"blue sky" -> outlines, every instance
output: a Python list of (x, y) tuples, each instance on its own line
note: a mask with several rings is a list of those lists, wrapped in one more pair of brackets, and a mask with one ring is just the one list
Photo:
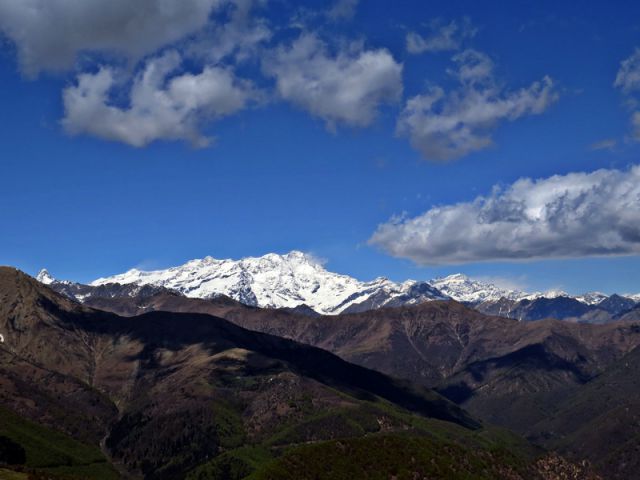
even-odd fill
[[(152, 8), (156, 2), (112, 2), (115, 18), (148, 18), (156, 38), (140, 40), (135, 33), (112, 31), (95, 38), (102, 12), (70, 12), (67, 2), (0, 0), (0, 29), (4, 34), (0, 59), (0, 177), (0, 263), (14, 265), (32, 274), (45, 265), (56, 277), (85, 281), (134, 267), (161, 268), (208, 255), (223, 259), (303, 249), (327, 260), (327, 268), (361, 278), (424, 279), (459, 272), (529, 289), (563, 288), (568, 291), (640, 292), (640, 239), (637, 234), (640, 200), (632, 184), (637, 177), (638, 133), (633, 124), (640, 69), (632, 57), (640, 42), (640, 6), (629, 2), (584, 2), (578, 10), (573, 2), (390, 2), (374, 0), (299, 3), (275, 0), (265, 2), (193, 0), (193, 11), (203, 10), (202, 18), (170, 19), (169, 25), (183, 25), (178, 33), (139, 8)], [(157, 99), (132, 113), (132, 92), (145, 69), (175, 60), (158, 87), (162, 93), (175, 78), (190, 80), (178, 91), (180, 104), (161, 109)], [(529, 209), (552, 188), (547, 179), (558, 174), (561, 189), (582, 188), (561, 205), (562, 227), (550, 216), (538, 220), (504, 217), (506, 205), (521, 204)], [(81, 91), (81, 77), (94, 81), (107, 70), (114, 78), (103, 103)], [(71, 38), (61, 38), (72, 26), (55, 23), (69, 17), (91, 27)], [(22, 4), (40, 7), (47, 29), (23, 16)], [(445, 207), (463, 227), (442, 228)], [(514, 183), (521, 178), (543, 179), (536, 189)], [(422, 48), (408, 48), (409, 33), (422, 39)], [(440, 87), (440, 96), (431, 110), (423, 105)], [(250, 5), (247, 15), (234, 23), (233, 12)], [(464, 77), (467, 67), (488, 67), (487, 71)], [(501, 216), (498, 223), (477, 220), (489, 213)], [(420, 112), (408, 108), (412, 99), (422, 100)], [(545, 207), (560, 204), (557, 191)], [(335, 64), (339, 80), (326, 78)], [(315, 80), (319, 91), (305, 90)], [(298, 71), (310, 77), (299, 83)], [(442, 125), (456, 120), (454, 130)], [(212, 53), (228, 44), (229, 51)]]

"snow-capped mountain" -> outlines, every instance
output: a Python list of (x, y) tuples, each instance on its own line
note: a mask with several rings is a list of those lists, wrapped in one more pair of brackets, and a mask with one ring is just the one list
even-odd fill
[(637, 303), (640, 303), (640, 293), (636, 293), (638, 294), (628, 294), (624, 295), (624, 296), (633, 300)]
[(429, 281), (416, 281), (394, 282), (385, 278), (364, 282), (349, 276), (331, 272), (312, 256), (298, 251), (293, 251), (285, 255), (273, 254), (236, 260), (207, 257), (190, 261), (182, 265), (162, 270), (148, 271), (133, 269), (121, 274), (96, 280), (89, 285), (57, 280), (44, 269), (38, 274), (37, 279), (64, 294), (81, 302), (95, 296), (110, 298), (154, 295), (159, 290), (168, 289), (188, 297), (208, 299), (224, 295), (247, 305), (268, 308), (298, 308), (307, 307), (321, 314), (352, 313), (379, 308), (410, 305), (432, 300), (453, 299), (473, 306), (483, 312), (516, 318), (527, 319), (531, 312), (542, 315), (551, 312), (556, 318), (566, 314), (574, 317), (588, 306), (588, 311), (597, 309), (609, 312), (623, 310), (632, 301), (615, 295), (610, 297), (594, 291), (574, 298), (559, 290), (532, 293), (502, 288), (490, 283), (474, 280), (461, 273)]
[(614, 294), (597, 303), (597, 307), (606, 311), (613, 315), (618, 315), (631, 309), (638, 303), (634, 299), (628, 298), (615, 294)]
[(565, 297), (574, 298), (566, 292), (562, 290), (556, 289), (552, 289), (542, 292), (537, 292), (525, 295), (525, 299), (529, 299), (531, 300), (539, 298), (543, 298), (552, 299), (556, 298)]
[(272, 308), (292, 308), (305, 305), (319, 313), (330, 314), (358, 311), (365, 307), (369, 309), (392, 304), (394, 299), (401, 297), (405, 300), (403, 304), (416, 303), (421, 301), (447, 298), (424, 282), (411, 281), (396, 283), (384, 278), (379, 278), (370, 282), (361, 282), (349, 276), (333, 273), (326, 270), (321, 263), (311, 256), (296, 250), (284, 255), (270, 254), (260, 257), (250, 257), (239, 260), (206, 258), (190, 261), (183, 265), (164, 270), (144, 271), (133, 269), (122, 274), (96, 280), (90, 285), (97, 286), (111, 283), (144, 285), (148, 284), (175, 290), (188, 297), (209, 298), (225, 295), (248, 305)]
[(600, 292), (590, 292), (577, 296), (575, 299), (585, 304), (590, 305), (597, 305), (608, 297), (607, 295)]
[(56, 291), (72, 299), (82, 303), (88, 299), (94, 297), (107, 298), (140, 297), (142, 298), (149, 297), (166, 289), (152, 285), (124, 284), (109, 283), (98, 286), (92, 286), (66, 280), (59, 280), (52, 276), (46, 269), (42, 269), (36, 276), (36, 280), (50, 287)]
[(477, 304), (485, 302), (494, 302), (503, 299), (517, 301), (525, 299), (530, 300), (538, 298), (553, 298), (569, 296), (566, 292), (559, 290), (550, 290), (546, 292), (541, 292), (529, 293), (517, 290), (505, 289), (499, 287), (493, 284), (474, 280), (462, 274), (456, 274), (445, 277), (435, 279), (429, 282), (434, 287), (439, 290), (444, 294), (457, 301), (466, 303)]
[(476, 281), (462, 274), (455, 274), (446, 277), (434, 279), (430, 282), (432, 286), (436, 288), (446, 295), (459, 302), (472, 303), (480, 303), (486, 301), (496, 301), (502, 298), (506, 298), (510, 300), (518, 300), (525, 297), (528, 294), (515, 290), (502, 289), (492, 284)]
[(41, 269), (37, 275), (36, 278), (40, 283), (47, 285), (49, 285), (57, 281), (56, 280), (56, 279), (50, 275), (50, 273), (45, 269)]

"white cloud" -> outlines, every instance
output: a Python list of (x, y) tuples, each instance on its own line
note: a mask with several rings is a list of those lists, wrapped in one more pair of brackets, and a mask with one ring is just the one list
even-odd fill
[(21, 67), (25, 74), (32, 76), (43, 70), (63, 70), (72, 67), (78, 53), (84, 51), (98, 51), (115, 52), (136, 59), (197, 31), (205, 26), (213, 9), (220, 5), (225, 0), (81, 0), (0, 0), (0, 30), (15, 42)]
[(348, 20), (354, 17), (357, 7), (359, 0), (337, 0), (327, 13), (328, 17), (334, 20)]
[(342, 47), (333, 55), (327, 46), (315, 34), (303, 34), (288, 47), (280, 47), (263, 59), (263, 69), (266, 74), (275, 78), (278, 94), (284, 99), (325, 120), (328, 128), (335, 128), (336, 124), (342, 123), (350, 126), (363, 127), (373, 123), (381, 104), (398, 102), (402, 93), (402, 64), (395, 61), (387, 49), (365, 50), (359, 42)]
[(526, 276), (522, 275), (515, 277), (497, 276), (489, 275), (481, 276), (474, 276), (474, 279), (480, 282), (494, 285), (502, 289), (509, 290), (514, 290), (524, 292), (529, 290), (529, 284)]
[(622, 61), (614, 82), (614, 86), (621, 89), (624, 93), (630, 93), (637, 90), (640, 90), (640, 48), (636, 48), (631, 56)]
[(458, 69), (449, 72), (455, 76), (460, 84), (458, 88), (447, 93), (444, 89), (438, 86), (430, 86), (425, 93), (409, 98), (397, 121), (397, 134), (408, 137), (413, 147), (422, 153), (426, 159), (440, 161), (455, 159), (490, 146), (492, 142), (491, 133), (498, 123), (506, 120), (513, 121), (523, 116), (543, 113), (558, 97), (551, 79), (545, 76), (541, 81), (532, 83), (529, 87), (514, 91), (506, 91), (498, 85), (493, 76), (493, 62), (485, 54), (472, 50), (466, 50), (452, 57)]
[(434, 52), (458, 50), (465, 39), (474, 37), (477, 32), (468, 19), (465, 19), (461, 22), (452, 21), (444, 25), (440, 22), (433, 22), (430, 28), (431, 32), (428, 36), (423, 36), (413, 31), (409, 32), (406, 37), (406, 47), (408, 52), (412, 54), (420, 54), (426, 52)]
[(173, 75), (181, 64), (181, 58), (174, 50), (148, 61), (143, 71), (134, 78), (129, 95), (128, 106), (119, 106), (112, 102), (111, 92), (122, 87), (118, 77), (119, 72), (109, 67), (103, 67), (96, 73), (85, 73), (78, 76), (77, 85), (66, 88), (63, 93), (65, 113), (62, 123), (66, 131), (73, 135), (85, 133), (109, 140), (120, 141), (136, 147), (144, 146), (156, 140), (186, 140), (196, 147), (207, 146), (211, 140), (200, 132), (200, 126), (204, 121), (223, 117), (241, 110), (254, 95), (251, 85), (235, 78), (232, 71), (226, 68), (207, 66), (199, 74), (185, 73)]
[(209, 63), (218, 63), (231, 57), (238, 62), (252, 57), (257, 53), (259, 46), (271, 39), (272, 33), (266, 20), (252, 15), (254, 9), (265, 3), (261, 0), (225, 0), (228, 2), (226, 12), (228, 17), (226, 22), (211, 22), (187, 47), (190, 54)]
[(573, 173), (536, 180), (520, 179), (505, 189), (494, 188), (492, 193), (469, 202), (434, 207), (415, 218), (395, 218), (379, 226), (368, 242), (396, 257), (408, 258), (421, 265), (438, 265), (490, 261), (517, 261), (538, 259), (640, 254), (640, 164), (626, 171), (602, 169), (591, 173)]
[(638, 100), (634, 95), (640, 88), (640, 48), (636, 48), (631, 56), (622, 61), (614, 82), (614, 86), (620, 89), (623, 93), (627, 95), (627, 103), (632, 111), (630, 120), (632, 128), (632, 138), (636, 141), (640, 141), (640, 111), (637, 110), (638, 104)]
[(596, 151), (599, 150), (614, 150), (617, 145), (617, 140), (615, 139), (604, 139), (590, 145), (588, 149)]

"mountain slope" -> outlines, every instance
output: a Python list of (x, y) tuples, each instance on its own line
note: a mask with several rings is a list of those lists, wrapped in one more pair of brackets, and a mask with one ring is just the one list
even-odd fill
[(636, 478), (640, 467), (637, 453), (640, 447), (640, 348), (637, 348), (611, 366), (603, 373), (576, 391), (566, 399), (555, 406), (551, 416), (531, 427), (530, 435), (538, 441), (564, 452), (576, 458), (592, 458), (606, 479), (625, 479)]
[(385, 435), (327, 442), (299, 447), (288, 452), (280, 458), (262, 468), (249, 478), (253, 480), (319, 480), (352, 479), (385, 480), (391, 479), (406, 480), (416, 479), (477, 480), (494, 480), (503, 478), (513, 480), (562, 480), (566, 479), (599, 480), (599, 475), (592, 473), (590, 467), (568, 462), (557, 455), (549, 455), (538, 460), (534, 465), (514, 468), (513, 459), (508, 452), (499, 448), (488, 451), (469, 452), (458, 445), (435, 442), (428, 438), (410, 438)]
[(634, 299), (628, 298), (615, 294), (614, 294), (602, 300), (602, 301), (597, 304), (597, 307), (606, 311), (612, 315), (616, 316), (624, 313), (634, 308), (637, 303)]
[(350, 438), (398, 432), (450, 442), (464, 441), (460, 448), (485, 450), (492, 445), (490, 437), (480, 442), (472, 440), (480, 425), (459, 408), (429, 390), (411, 386), (362, 367), (352, 365), (323, 350), (265, 334), (249, 331), (222, 319), (206, 315), (156, 312), (126, 318), (90, 309), (61, 296), (16, 270), (0, 267), (0, 331), (6, 339), (0, 346), (0, 407), (94, 446), (101, 443), (115, 465), (124, 471), (147, 478), (181, 478), (191, 471), (238, 467), (247, 475), (253, 468), (239, 452), (248, 449), (269, 459), (294, 445), (346, 437)]
[[(46, 471), (47, 478), (57, 478), (68, 475), (78, 478), (92, 477), (107, 480), (116, 480), (119, 476), (116, 471), (109, 463), (98, 447), (82, 443), (60, 432), (47, 428), (25, 419), (7, 409), (0, 407), (0, 464), (23, 465), (28, 469), (33, 471), (42, 470)], [(7, 443), (12, 444), (17, 450), (22, 452), (22, 458), (14, 455), (7, 457)], [(4, 471), (0, 467), (0, 478), (14, 478), (10, 476), (3, 476)], [(24, 475), (25, 480), (35, 477)]]
[(554, 298), (540, 297), (531, 299), (511, 300), (502, 298), (498, 301), (486, 301), (473, 306), (479, 311), (486, 314), (503, 316), (520, 320), (533, 321), (551, 318), (589, 323), (605, 323), (612, 320), (612, 313), (605, 308), (601, 308), (600, 304), (590, 305), (567, 296), (559, 296)]
[(625, 321), (629, 321), (640, 322), (640, 304), (639, 304), (635, 306), (635, 307), (628, 311), (621, 314), (617, 317), (620, 320)]
[(133, 298), (116, 302), (106, 299), (95, 306), (129, 314), (150, 309), (199, 312), (218, 315), (247, 328), (293, 339), (331, 351), (349, 361), (427, 386), (439, 388), (442, 393), (465, 406), (473, 413), (492, 422), (523, 431), (533, 422), (544, 418), (547, 406), (591, 379), (640, 343), (640, 333), (633, 323), (616, 322), (605, 325), (578, 324), (549, 320), (522, 322), (495, 316), (487, 316), (455, 302), (436, 301), (410, 307), (381, 309), (355, 314), (311, 318), (284, 311), (251, 308), (226, 299), (204, 300), (161, 294), (144, 300), (137, 308)]
[[(430, 302), (419, 306), (370, 311), (358, 314), (326, 317), (302, 321), (290, 315), (264, 316), (258, 312), (230, 311), (224, 316), (248, 328), (269, 332), (319, 346), (331, 351), (352, 362), (431, 387), (437, 387), (444, 394), (487, 421), (521, 431), (533, 417), (542, 418), (545, 414), (545, 405), (587, 381), (640, 343), (640, 332), (633, 324), (615, 323), (604, 325), (575, 324), (559, 321), (520, 322), (499, 317), (488, 317), (454, 302)], [(531, 413), (530, 419), (524, 416), (525, 411)]]

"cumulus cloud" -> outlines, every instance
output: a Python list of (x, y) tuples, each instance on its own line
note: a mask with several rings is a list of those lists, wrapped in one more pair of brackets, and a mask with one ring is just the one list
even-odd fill
[(625, 171), (604, 169), (589, 173), (574, 173), (535, 180), (524, 178), (503, 189), (495, 187), (490, 195), (477, 197), (474, 201), (434, 207), (415, 218), (395, 218), (379, 226), (369, 241), (394, 256), (410, 259), (421, 265), (436, 265), (491, 261), (518, 261), (534, 259), (562, 258), (640, 254), (640, 165)]
[(96, 73), (85, 73), (78, 76), (77, 84), (66, 88), (63, 93), (65, 114), (62, 123), (66, 131), (73, 135), (85, 133), (105, 139), (123, 142), (133, 146), (140, 147), (156, 140), (185, 140), (197, 147), (207, 146), (212, 140), (201, 133), (200, 128), (203, 121), (220, 118), (241, 110), (255, 94), (249, 82), (238, 80), (230, 69), (208, 65), (199, 73), (175, 73), (181, 65), (181, 56), (172, 50), (147, 62), (143, 71), (134, 78), (129, 95), (129, 100), (125, 106), (116, 104), (112, 99), (114, 89), (122, 88), (118, 71), (109, 67), (103, 67)]
[(387, 49), (365, 50), (360, 42), (341, 47), (336, 53), (330, 52), (328, 46), (314, 34), (303, 34), (288, 47), (279, 47), (264, 59), (262, 64), (264, 73), (275, 78), (277, 91), (280, 97), (324, 120), (331, 130), (339, 123), (362, 128), (373, 122), (381, 104), (398, 102), (402, 93), (402, 64), (396, 62)]
[(43, 70), (63, 70), (72, 66), (78, 53), (84, 51), (111, 51), (137, 59), (199, 30), (206, 24), (212, 11), (221, 4), (224, 0), (82, 0), (0, 0), (0, 29), (16, 44), (20, 65), (25, 74), (32, 76)]
[(524, 116), (543, 113), (558, 97), (551, 79), (547, 76), (525, 88), (514, 91), (507, 91), (497, 83), (493, 75), (494, 65), (488, 56), (474, 50), (466, 50), (452, 57), (456, 68), (450, 72), (458, 81), (460, 87), (448, 92), (438, 86), (430, 86), (426, 92), (408, 99), (397, 121), (396, 131), (398, 135), (408, 137), (413, 147), (429, 160), (443, 161), (455, 159), (490, 146), (492, 142), (491, 132), (501, 121), (512, 121)]
[(407, 34), (406, 39), (406, 47), (408, 52), (412, 54), (420, 54), (426, 52), (434, 52), (458, 50), (465, 39), (472, 38), (477, 32), (468, 19), (465, 19), (461, 22), (453, 21), (444, 25), (440, 22), (436, 21), (431, 24), (431, 31), (428, 35), (424, 36), (412, 31)]

